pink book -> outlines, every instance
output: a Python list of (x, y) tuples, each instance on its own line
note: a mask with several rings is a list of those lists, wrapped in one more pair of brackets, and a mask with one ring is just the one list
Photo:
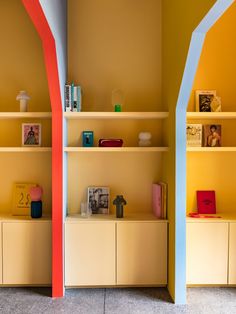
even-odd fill
[(161, 193), (161, 185), (159, 184), (153, 184), (152, 187), (152, 206), (154, 215), (158, 218), (162, 218), (162, 206), (161, 202), (162, 198)]
[(215, 195), (215, 191), (197, 191), (197, 205), (198, 213), (201, 214), (216, 214), (216, 204)]

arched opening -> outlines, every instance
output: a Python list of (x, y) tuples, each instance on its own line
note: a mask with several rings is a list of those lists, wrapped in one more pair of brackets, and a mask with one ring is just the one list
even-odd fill
[[(202, 156), (204, 149), (200, 147), (198, 149), (194, 148), (187, 148), (190, 152), (186, 154), (186, 116), (187, 106), (189, 111), (195, 111), (193, 103), (195, 90), (213, 89), (214, 85), (220, 92), (224, 89), (218, 86), (214, 77), (220, 75), (216, 68), (217, 62), (224, 62), (220, 54), (214, 55), (210, 58), (209, 52), (213, 52), (217, 45), (220, 50), (221, 43), (216, 41), (222, 34), (215, 35), (215, 39), (211, 44), (211, 48), (209, 51), (208, 42), (208, 34), (212, 39), (212, 33), (220, 30), (218, 25), (226, 20), (229, 10), (224, 14), (234, 1), (217, 1), (193, 33), (178, 99), (176, 111), (176, 228), (177, 246), (176, 250), (177, 254), (177, 268), (181, 263), (182, 274), (182, 278), (179, 282), (182, 287), (182, 296), (185, 297), (185, 276), (184, 271), (187, 267), (187, 283), (194, 284), (194, 282), (189, 279), (189, 258), (187, 255), (187, 266), (186, 264), (184, 247), (187, 239), (187, 247), (189, 244), (191, 233), (188, 228), (186, 236), (186, 212), (196, 210), (196, 190), (216, 190), (216, 186), (221, 184), (220, 179), (225, 180), (218, 168), (215, 168), (218, 178), (218, 183), (214, 182), (214, 174), (210, 173), (210, 179), (205, 180), (208, 174), (204, 171), (203, 162), (211, 164), (210, 160), (214, 162), (210, 167), (216, 167), (223, 155), (217, 157), (217, 163), (214, 159), (219, 152), (207, 152)], [(228, 267), (229, 263), (227, 253), (223, 262), (225, 269), (219, 267), (224, 276), (225, 284), (229, 284), (228, 275)], [(193, 123), (206, 124), (218, 123), (216, 119), (204, 120), (201, 115)], [(200, 252), (195, 252), (195, 257), (198, 257), (194, 264), (198, 268), (198, 260), (204, 259)], [(203, 231), (196, 228), (195, 233), (197, 233), (199, 238), (198, 242), (205, 243), (204, 239), (200, 240), (200, 236)], [(225, 224), (225, 238), (228, 241), (229, 226)], [(226, 200), (228, 195), (226, 190), (223, 196), (218, 199), (222, 200)], [(230, 91), (225, 88), (222, 95), (226, 99), (225, 95)], [(228, 106), (223, 107), (223, 111), (233, 110)], [(222, 282), (213, 281), (208, 284), (223, 284)], [(224, 246), (225, 254), (229, 246), (228, 242)], [(216, 224), (212, 231), (219, 233), (216, 229)], [(196, 282), (195, 284), (206, 284), (206, 282)], [(219, 205), (224, 207), (223, 201), (220, 201)], [(203, 70), (208, 71), (207, 75), (203, 74)], [(192, 251), (198, 246), (193, 244)], [(219, 254), (223, 255), (223, 251), (219, 249)], [(191, 160), (187, 158), (192, 153)], [(186, 174), (186, 161), (188, 166)], [(224, 50), (227, 54), (228, 47)], [(230, 134), (226, 127), (225, 131)], [(233, 159), (231, 154), (228, 158)], [(188, 120), (189, 124), (193, 120)], [(196, 183), (201, 176), (201, 180)], [(212, 245), (216, 247), (216, 242)], [(212, 66), (214, 63), (214, 71)], [(232, 81), (232, 77), (228, 81)], [(224, 83), (226, 87), (228, 83)], [(207, 180), (208, 184), (204, 184)], [(230, 62), (228, 57), (227, 62)], [(222, 189), (219, 189), (220, 194)], [(207, 226), (205, 226), (208, 233)]]

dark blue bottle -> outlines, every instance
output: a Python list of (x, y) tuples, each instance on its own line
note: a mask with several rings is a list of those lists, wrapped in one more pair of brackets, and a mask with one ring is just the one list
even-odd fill
[(31, 201), (31, 217), (34, 218), (41, 218), (42, 216), (42, 201)]

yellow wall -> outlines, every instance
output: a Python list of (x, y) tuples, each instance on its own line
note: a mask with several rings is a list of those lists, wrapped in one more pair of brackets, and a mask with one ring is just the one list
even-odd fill
[(161, 0), (147, 0), (143, 1), (123, 0), (68, 0), (68, 81), (73, 80), (83, 88), (83, 111), (113, 111), (111, 104), (111, 94), (113, 89), (119, 88), (123, 90), (126, 95), (124, 111), (154, 111), (162, 109), (161, 94)]
[[(0, 61), (0, 111), (19, 111), (19, 102), (15, 99), (20, 90), (26, 90), (31, 98), (29, 105), (29, 111), (51, 111), (44, 60), (43, 52), (40, 39), (35, 29), (20, 0), (12, 0), (8, 1), (0, 1), (0, 36), (1, 40)], [(35, 182), (43, 186), (44, 192), (43, 213), (51, 213), (51, 153), (44, 154), (40, 153), (27, 154), (3, 153), (0, 156), (0, 171), (1, 175), (0, 186), (0, 213), (11, 213), (13, 190), (13, 182)], [(26, 119), (22, 120), (0, 120), (0, 146), (21, 146), (21, 123), (38, 122), (42, 123), (42, 146), (51, 146), (51, 124), (50, 120), (33, 120)]]
[(178, 290), (175, 290), (175, 210), (179, 210), (175, 208), (175, 121), (175, 110), (180, 86), (188, 50), (192, 32), (215, 2), (215, 0), (195, 0), (191, 1), (187, 0), (169, 0), (167, 1), (163, 1), (162, 15), (163, 25), (163, 68), (162, 85), (163, 83), (162, 98), (164, 107), (169, 109), (170, 115), (168, 130), (169, 128), (170, 153), (164, 165), (165, 180), (168, 181), (169, 187), (169, 204), (168, 206), (169, 227), (169, 290), (173, 298), (178, 294)]
[[(194, 95), (196, 89), (212, 89), (217, 90), (217, 94), (222, 97), (222, 111), (236, 111), (236, 105), (235, 81), (236, 65), (235, 59), (236, 53), (236, 43), (232, 36), (236, 30), (236, 4), (235, 2), (207, 34), (194, 83), (193, 89), (188, 107), (188, 111), (195, 111)], [(230, 152), (228, 153), (216, 153), (210, 154), (188, 153), (187, 166), (187, 212), (195, 211), (197, 207), (196, 200), (196, 190), (216, 190), (217, 212), (235, 211), (236, 201), (234, 187), (236, 184), (236, 167), (234, 162), (236, 155), (235, 153)], [(236, 139), (234, 135), (235, 125), (235, 121), (198, 120), (193, 123), (214, 124), (222, 124), (222, 146), (236, 146)]]

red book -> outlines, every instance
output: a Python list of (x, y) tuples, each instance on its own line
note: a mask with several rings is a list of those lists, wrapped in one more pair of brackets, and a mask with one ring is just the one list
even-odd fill
[(197, 205), (198, 213), (201, 214), (216, 214), (216, 206), (215, 195), (215, 191), (197, 191)]

